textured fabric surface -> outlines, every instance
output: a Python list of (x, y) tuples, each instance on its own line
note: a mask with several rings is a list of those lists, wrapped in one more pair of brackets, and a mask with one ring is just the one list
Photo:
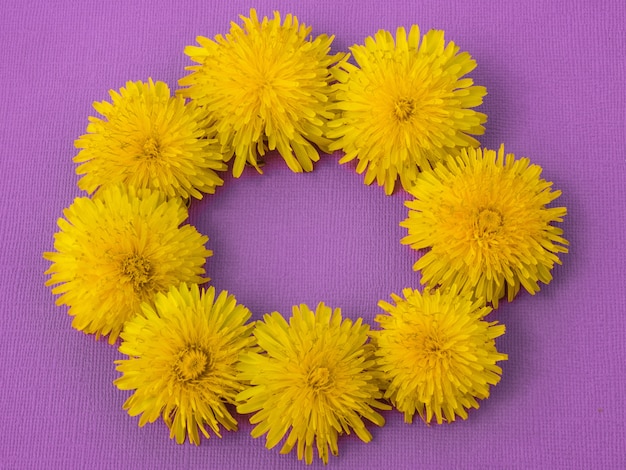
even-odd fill
[[(285, 456), (264, 448), (264, 439), (251, 439), (247, 417), (240, 417), (240, 431), (202, 442), (199, 447), (175, 444), (162, 421), (142, 428), (121, 409), (128, 394), (114, 388), (114, 360), (121, 357), (115, 347), (73, 330), (65, 308), (57, 307), (45, 281), (42, 252), (52, 250), (57, 218), (80, 192), (76, 185), (73, 140), (84, 132), (93, 101), (104, 99), (128, 80), (162, 79), (174, 89), (189, 62), (182, 50), (198, 35), (212, 36), (228, 31), (230, 21), (256, 7), (260, 15), (293, 12), (317, 34), (335, 34), (334, 51), (344, 50), (379, 30), (419, 24), (422, 30), (441, 29), (479, 62), (471, 77), (489, 91), (481, 110), (489, 116), (482, 144), (495, 149), (504, 141), (507, 150), (543, 166), (543, 176), (564, 192), (559, 201), (570, 211), (562, 225), (572, 248), (554, 272), (554, 281), (535, 296), (522, 294), (490, 316), (507, 325), (507, 332), (496, 344), (510, 359), (503, 364), (503, 380), (468, 418), (448, 425), (404, 424), (399, 411), (385, 412), (386, 427), (369, 426), (375, 439), (366, 445), (353, 435), (340, 438), (340, 457), (330, 459), (329, 468), (625, 468), (626, 314), (624, 231), (626, 220), (626, 179), (624, 65), (626, 5), (621, 1), (517, 2), (372, 0), (238, 1), (4, 1), (0, 13), (1, 69), (0, 179), (1, 298), (2, 329), (0, 374), (3, 432), (0, 441), (0, 468), (226, 468), (277, 469), (305, 468), (293, 453)], [(280, 158), (269, 159), (263, 176), (248, 168), (238, 181), (227, 176), (224, 188), (192, 206), (190, 220), (210, 240), (207, 246), (215, 252), (206, 267), (217, 289), (227, 289), (252, 310), (255, 320), (274, 309), (288, 315), (292, 304), (324, 302), (371, 323), (378, 312), (377, 301), (420, 281), (411, 268), (418, 255), (398, 242), (406, 231), (397, 225), (407, 215), (401, 190), (388, 198), (380, 187), (367, 187), (351, 165), (338, 166), (339, 153), (323, 157), (312, 174), (292, 174)]]

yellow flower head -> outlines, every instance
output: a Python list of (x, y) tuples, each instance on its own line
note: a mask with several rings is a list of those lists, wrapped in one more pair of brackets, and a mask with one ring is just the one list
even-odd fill
[(235, 155), (233, 174), (237, 177), (241, 175), (246, 161), (258, 169), (257, 153), (262, 156), (268, 150), (277, 149), (291, 170), (297, 172), (313, 170), (313, 162), (319, 159), (318, 151), (311, 142), (325, 151), (329, 142), (325, 136), (328, 120), (335, 116), (328, 110), (332, 92), (328, 84), (333, 80), (331, 71), (346, 54), (328, 55), (333, 38), (323, 35), (311, 39), (311, 28), (299, 23), (296, 17), (288, 14), (282, 24), (280, 14), (275, 11), (273, 19), (263, 18), (260, 22), (253, 8), (249, 18), (241, 16), (243, 27), (231, 22), (231, 32), (225, 36), (217, 35), (214, 40), (199, 36), (197, 40), (201, 47), (189, 46), (184, 51), (197, 65), (186, 67), (193, 72), (180, 80), (180, 85), (188, 87), (179, 91), (182, 95), (190, 98), (206, 110), (215, 124), (220, 142), (225, 150), (228, 159)]
[(346, 153), (339, 163), (358, 159), (357, 172), (362, 174), (366, 169), (365, 184), (371, 184), (375, 179), (380, 187), (384, 185), (386, 194), (392, 194), (398, 175), (405, 190), (409, 190), (420, 169), (428, 168), (464, 146), (477, 146), (478, 142), (467, 134), (483, 135), (486, 116), (471, 109), (481, 104), (486, 91), (484, 87), (474, 86), (471, 78), (461, 78), (475, 68), (475, 62), (467, 52), (459, 53), (459, 47), (452, 42), (445, 44), (443, 31), (432, 30), (426, 33), (420, 42), (419, 26), (413, 25), (407, 35), (403, 27), (397, 29), (395, 41), (390, 32), (382, 30), (373, 37), (368, 37), (363, 45), (354, 45), (351, 49), (358, 66), (347, 63), (341, 64), (342, 70), (334, 72), (338, 82), (332, 86), (337, 92), (337, 107), (342, 115), (329, 125), (334, 128), (327, 135), (337, 140), (329, 146), (331, 150), (341, 149)]
[(158, 189), (171, 197), (176, 196), (202, 198), (201, 192), (212, 193), (224, 182), (213, 170), (223, 170), (227, 168), (215, 139), (208, 130), (206, 113), (192, 103), (186, 105), (182, 97), (171, 97), (169, 87), (163, 82), (153, 82), (151, 78), (148, 83), (129, 82), (118, 92), (110, 91), (111, 101), (95, 102), (93, 106), (104, 118), (90, 117), (87, 133), (74, 142), (77, 148), (82, 149), (73, 160), (79, 164), (76, 173), (83, 176), (78, 183), (80, 188), (90, 193), (108, 185), (122, 183), (140, 188)]
[(249, 310), (236, 302), (234, 297), (223, 290), (217, 296), (213, 286), (201, 291), (197, 285), (182, 284), (178, 287), (171, 287), (167, 294), (160, 293), (155, 296), (154, 307), (147, 303), (142, 304), (143, 315), (138, 315), (127, 323), (121, 335), (123, 341), (119, 349), (128, 359), (116, 361), (117, 369), (123, 375), (113, 382), (120, 390), (135, 390), (123, 406), (131, 416), (141, 415), (139, 426), (156, 421), (161, 415), (170, 429), (170, 436), (182, 445), (187, 435), (190, 442), (198, 445), (200, 441), (199, 429), (206, 438), (210, 437), (205, 425), (221, 438), (219, 424), (228, 430), (237, 430), (237, 423), (225, 404), (235, 404), (235, 395), (245, 388), (236, 378), (236, 367), (240, 354), (255, 342), (251, 334), (252, 324), (247, 322), (251, 315)]
[(491, 311), (481, 300), (475, 301), (452, 292), (442, 293), (438, 291), (421, 294), (416, 290), (408, 288), (403, 290), (404, 299), (392, 293), (393, 305), (383, 301), (378, 304), (386, 313), (375, 317), (382, 329), (371, 333), (377, 344), (376, 353), (379, 365), (388, 380), (388, 387), (384, 398), (390, 398), (395, 407), (404, 414), (405, 422), (411, 423), (415, 411), (428, 424), (435, 415), (437, 423), (454, 421), (456, 416), (467, 419), (467, 409), (480, 407), (477, 400), (489, 397), (489, 386), (499, 383), (501, 368), (495, 363), (509, 358), (496, 350), (494, 339), (504, 333), (505, 327), (494, 322), (483, 321), (483, 317)]
[(146, 190), (135, 190), (120, 185), (104, 188), (94, 199), (78, 197), (58, 221), (59, 231), (54, 235), (56, 252), (44, 252), (44, 257), (53, 263), (46, 273), (52, 275), (45, 285), (57, 285), (51, 290), (55, 294), (61, 294), (56, 303), (69, 306), (69, 314), (74, 317), (72, 325), (76, 329), (99, 336), (108, 334), (110, 343), (115, 342), (125, 322), (139, 312), (141, 302), (151, 303), (154, 295), (182, 282), (203, 282), (204, 264), (212, 252), (204, 248), (207, 238), (190, 225), (180, 226), (187, 217), (187, 211), (179, 198), (167, 200), (161, 192)]
[(294, 308), (289, 323), (277, 312), (264, 316), (264, 322), (257, 322), (254, 332), (261, 350), (243, 355), (240, 367), (242, 379), (250, 382), (252, 386), (237, 397), (244, 403), (236, 408), (241, 413), (256, 413), (249, 421), (257, 425), (251, 433), (255, 438), (267, 433), (266, 447), (273, 448), (287, 435), (280, 453), (288, 453), (297, 445), (298, 458), (310, 464), (313, 458), (313, 446), (317, 447), (319, 457), (327, 464), (329, 447), (333, 455), (338, 455), (337, 439), (339, 434), (350, 433), (351, 428), (363, 442), (369, 442), (372, 436), (364, 425), (362, 417), (380, 426), (384, 425), (384, 418), (372, 408), (387, 409), (388, 407), (378, 401), (382, 395), (379, 386), (379, 375), (374, 369), (374, 355), (370, 344), (366, 344), (369, 328), (359, 319), (353, 323), (349, 318), (342, 321), (340, 309), (333, 310), (321, 302), (314, 313), (304, 304)]
[(562, 192), (551, 190), (552, 183), (540, 178), (541, 167), (530, 164), (527, 158), (515, 159), (513, 154), (505, 154), (502, 145), (498, 152), (471, 148), (462, 151), (461, 155), (430, 171), (422, 173), (411, 192), (415, 199), (405, 203), (409, 209), (408, 218), (399, 224), (408, 229), (408, 235), (401, 240), (416, 250), (431, 248), (414, 265), (414, 270), (421, 270), (423, 284), (431, 288), (439, 285), (445, 288), (458, 285), (463, 293), (483, 298), (497, 308), (499, 299), (507, 293), (510, 302), (523, 286), (531, 295), (539, 290), (538, 280), (546, 284), (552, 280), (551, 270), (555, 263), (561, 264), (557, 254), (567, 252), (567, 242), (562, 236), (563, 230), (550, 224), (561, 221), (567, 210), (563, 207), (547, 208)]

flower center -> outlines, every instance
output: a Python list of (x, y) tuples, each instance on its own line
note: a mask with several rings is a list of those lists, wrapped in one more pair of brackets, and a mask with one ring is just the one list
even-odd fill
[(134, 287), (135, 291), (140, 291), (150, 280), (152, 270), (151, 263), (145, 258), (136, 254), (128, 256), (121, 261), (121, 271), (123, 276), (127, 277)]
[(153, 138), (154, 137), (150, 137), (144, 142), (143, 149), (143, 156), (149, 159), (155, 159), (160, 157), (161, 155), (160, 145), (157, 139)]
[(324, 367), (319, 367), (310, 371), (307, 376), (306, 381), (307, 385), (314, 391), (322, 391), (328, 389), (332, 385), (332, 381), (329, 370)]
[(210, 356), (206, 351), (199, 347), (191, 346), (180, 352), (173, 368), (178, 379), (182, 382), (187, 382), (200, 379), (207, 373), (210, 367)]
[(442, 341), (436, 337), (429, 336), (425, 338), (423, 346), (424, 350), (428, 352), (433, 354), (440, 355), (445, 352)]
[(394, 103), (394, 114), (396, 118), (400, 121), (405, 121), (415, 114), (415, 104), (413, 99), (402, 98)]
[(438, 312), (431, 313), (435, 317), (431, 326), (425, 331), (414, 336), (413, 337), (413, 343), (411, 347), (424, 353), (428, 356), (430, 360), (436, 361), (439, 359), (449, 357), (450, 351), (449, 336), (442, 331), (439, 318), (442, 314)]
[(475, 222), (475, 233), (477, 237), (481, 238), (481, 237), (493, 234), (497, 232), (503, 224), (503, 219), (501, 215), (498, 211), (490, 209), (484, 209), (479, 211), (478, 215)]

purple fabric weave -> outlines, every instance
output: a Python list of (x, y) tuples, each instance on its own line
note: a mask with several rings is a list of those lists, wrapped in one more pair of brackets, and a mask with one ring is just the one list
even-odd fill
[[(77, 195), (73, 141), (85, 131), (93, 103), (130, 80), (162, 79), (174, 89), (190, 60), (182, 52), (198, 35), (213, 36), (228, 31), (230, 21), (256, 7), (260, 16), (293, 12), (317, 34), (335, 34), (334, 51), (344, 50), (379, 30), (419, 24), (422, 31), (440, 29), (479, 62), (471, 76), (489, 91), (481, 110), (489, 116), (482, 144), (527, 157), (544, 168), (543, 176), (564, 192), (559, 201), (570, 210), (562, 226), (572, 249), (554, 270), (554, 281), (535, 296), (523, 294), (491, 315), (507, 326), (507, 332), (496, 344), (510, 359), (503, 363), (503, 380), (468, 418), (448, 425), (404, 424), (399, 411), (385, 412), (386, 427), (369, 426), (375, 439), (366, 445), (353, 435), (340, 437), (338, 458), (330, 458), (329, 468), (626, 468), (624, 395), (626, 391), (626, 304), (625, 273), (626, 177), (624, 63), (626, 4), (618, 0), (555, 2), (538, 1), (494, 2), (483, 0), (349, 0), (253, 1), (36, 1), (7, 0), (0, 10), (1, 71), (0, 130), (1, 300), (2, 328), (0, 376), (3, 431), (0, 440), (0, 468), (172, 468), (279, 469), (306, 468), (294, 453), (284, 456), (264, 448), (264, 439), (251, 439), (247, 417), (240, 417), (240, 431), (205, 441), (199, 447), (175, 444), (162, 421), (141, 428), (121, 407), (128, 394), (114, 388), (116, 348), (72, 329), (65, 308), (56, 307), (43, 273), (49, 264), (40, 255), (52, 249), (56, 220)], [(224, 187), (191, 207), (190, 222), (210, 238), (207, 271), (217, 289), (226, 289), (252, 310), (255, 320), (274, 309), (288, 315), (293, 304), (323, 302), (343, 310), (344, 315), (373, 323), (378, 301), (420, 281), (411, 268), (418, 255), (398, 242), (406, 231), (397, 225), (407, 215), (402, 190), (387, 198), (382, 188), (365, 186), (352, 165), (338, 165), (339, 153), (323, 157), (312, 174), (292, 174), (280, 158), (269, 159), (263, 176), (248, 168), (238, 181), (227, 176)]]

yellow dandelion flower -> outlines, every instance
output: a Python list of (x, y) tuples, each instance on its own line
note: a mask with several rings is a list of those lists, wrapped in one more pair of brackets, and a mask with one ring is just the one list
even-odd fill
[(397, 28), (395, 40), (390, 32), (381, 29), (374, 38), (368, 37), (363, 45), (356, 45), (350, 48), (358, 66), (343, 62), (340, 70), (334, 72), (338, 82), (332, 86), (337, 92), (337, 107), (341, 112), (340, 117), (332, 122), (329, 137), (337, 140), (330, 145), (331, 150), (343, 150), (345, 154), (340, 163), (358, 159), (357, 171), (360, 175), (366, 170), (365, 183), (370, 184), (375, 180), (389, 195), (393, 191), (398, 175), (405, 190), (409, 190), (421, 169), (428, 168), (465, 146), (477, 146), (478, 142), (468, 134), (480, 135), (484, 133), (485, 115), (470, 109), (481, 104), (486, 92), (485, 87), (473, 86), (472, 79), (463, 77), (477, 66), (467, 52), (458, 53), (460, 48), (452, 42), (445, 44), (443, 31), (430, 30), (420, 39), (419, 27), (413, 24), (407, 37), (404, 27)]
[(227, 160), (234, 156), (233, 176), (241, 176), (246, 161), (258, 170), (257, 154), (263, 156), (267, 150), (277, 150), (293, 172), (311, 171), (320, 154), (312, 143), (326, 152), (329, 141), (325, 136), (328, 121), (335, 116), (328, 108), (332, 101), (329, 83), (333, 80), (332, 71), (346, 54), (328, 55), (334, 36), (321, 35), (311, 39), (311, 28), (299, 23), (295, 16), (287, 15), (282, 23), (279, 12), (275, 12), (273, 19), (263, 18), (260, 22), (253, 8), (249, 18), (241, 16), (243, 27), (233, 22), (227, 36), (217, 35), (214, 40), (200, 36), (196, 38), (201, 47), (189, 46), (184, 51), (197, 65), (186, 67), (193, 72), (180, 80), (180, 85), (188, 87), (178, 91), (184, 96), (190, 98), (206, 110), (215, 123), (219, 141), (225, 149)]
[(327, 464), (329, 451), (334, 455), (338, 454), (337, 440), (339, 435), (352, 429), (361, 440), (368, 443), (372, 437), (361, 418), (367, 419), (380, 426), (384, 425), (384, 418), (373, 409), (388, 409), (388, 406), (378, 401), (381, 397), (379, 373), (375, 371), (373, 349), (367, 341), (369, 329), (359, 318), (355, 323), (348, 319), (342, 320), (340, 309), (332, 309), (320, 303), (314, 313), (305, 304), (294, 308), (289, 323), (277, 312), (265, 316), (263, 322), (258, 322), (253, 331), (261, 351), (243, 354), (240, 367), (242, 379), (250, 382), (251, 386), (237, 397), (243, 403), (236, 408), (241, 413), (255, 413), (249, 421), (256, 425), (251, 434), (256, 438), (267, 433), (266, 448), (273, 448), (287, 435), (280, 453), (289, 453), (296, 445), (299, 459), (311, 464), (315, 445), (320, 458)]
[(75, 163), (80, 163), (76, 170), (77, 174), (84, 175), (78, 182), (79, 187), (91, 194), (100, 187), (121, 183), (141, 188), (157, 189), (172, 197), (176, 196), (202, 198), (202, 192), (211, 193), (224, 182), (214, 170), (227, 170), (220, 149), (209, 128), (206, 113), (193, 103), (185, 104), (183, 97), (171, 97), (168, 84), (150, 79), (148, 83), (129, 82), (117, 92), (110, 90), (111, 101), (94, 102), (93, 106), (104, 118), (90, 117), (87, 133), (76, 140), (75, 146), (81, 150), (74, 158)]
[(389, 383), (385, 394), (399, 411), (404, 413), (405, 422), (411, 423), (415, 412), (428, 424), (435, 416), (437, 423), (454, 421), (456, 416), (467, 419), (467, 409), (480, 407), (477, 400), (489, 397), (489, 387), (498, 383), (502, 370), (495, 362), (506, 360), (508, 355), (499, 353), (496, 349), (494, 339), (505, 333), (505, 327), (494, 322), (483, 321), (483, 317), (491, 311), (481, 300), (475, 301), (465, 296), (460, 296), (451, 291), (444, 293), (438, 291), (421, 293), (415, 290), (408, 288), (403, 290), (404, 299), (392, 293), (393, 305), (381, 300), (378, 305), (387, 313), (376, 316), (376, 320), (383, 330), (371, 332), (377, 347), (376, 353), (379, 365)]
[(142, 304), (143, 315), (137, 315), (127, 323), (121, 335), (123, 341), (119, 350), (130, 358), (116, 361), (117, 369), (123, 375), (113, 382), (120, 390), (134, 390), (123, 406), (131, 416), (140, 415), (139, 427), (162, 416), (170, 431), (170, 438), (175, 438), (177, 443), (183, 444), (187, 436), (191, 443), (198, 445), (200, 440), (199, 430), (206, 438), (210, 437), (206, 425), (220, 438), (220, 425), (229, 430), (237, 430), (237, 422), (226, 405), (235, 403), (235, 396), (245, 388), (235, 375), (239, 356), (255, 342), (251, 334), (252, 324), (247, 322), (251, 315), (249, 310), (236, 302), (234, 297), (223, 290), (216, 296), (214, 286), (202, 291), (194, 284), (189, 286), (183, 283), (178, 287), (171, 287), (169, 292), (156, 294), (153, 306), (147, 303)]
[(136, 190), (119, 185), (106, 187), (93, 199), (84, 197), (76, 198), (71, 206), (64, 211), (64, 218), (58, 220), (59, 231), (54, 235), (56, 252), (46, 252), (43, 257), (53, 263), (46, 273), (51, 275), (46, 285), (57, 285), (51, 290), (55, 294), (61, 294), (55, 303), (69, 306), (69, 314), (74, 317), (72, 325), (76, 329), (99, 336), (108, 334), (110, 343), (115, 342), (125, 322), (139, 312), (141, 302), (152, 302), (154, 295), (182, 282), (203, 282), (205, 258), (213, 253), (205, 248), (206, 238), (190, 225), (180, 226), (187, 217), (187, 211), (179, 197), (167, 201), (161, 192), (146, 190)]
[(430, 248), (414, 265), (414, 269), (421, 271), (423, 284), (429, 287), (458, 285), (463, 293), (483, 298), (497, 308), (499, 299), (507, 292), (509, 301), (513, 300), (522, 285), (532, 295), (539, 290), (539, 281), (548, 284), (552, 278), (551, 271), (555, 263), (561, 264), (557, 253), (566, 253), (568, 243), (562, 236), (563, 230), (550, 224), (561, 221), (567, 212), (565, 207), (545, 207), (561, 195), (561, 191), (551, 191), (552, 183), (540, 178), (541, 166), (531, 164), (527, 158), (515, 159), (513, 154), (505, 154), (503, 145), (498, 152), (486, 149), (464, 149), (459, 157), (453, 159), (429, 172), (422, 173), (410, 193), (416, 198), (405, 203), (409, 209), (408, 218), (399, 224), (408, 229), (408, 235), (401, 240), (416, 250)]

